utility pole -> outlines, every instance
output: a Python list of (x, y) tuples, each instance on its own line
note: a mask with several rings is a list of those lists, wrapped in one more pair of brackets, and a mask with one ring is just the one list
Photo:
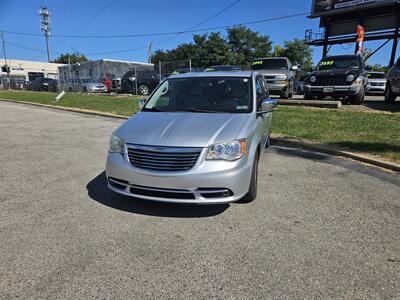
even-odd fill
[(10, 69), (7, 63), (6, 48), (5, 46), (4, 35), (3, 31), (1, 31), (2, 42), (3, 48), (3, 53), (5, 62), (5, 66), (7, 74), (8, 88), (10, 91)]
[(47, 52), (48, 62), (50, 62), (50, 58), (49, 43), (48, 38), (49, 40), (50, 32), (50, 14), (48, 10), (47, 6), (42, 6), (40, 10), (39, 11), (39, 15), (42, 17), (41, 22), (41, 30), (43, 33), (45, 37)]

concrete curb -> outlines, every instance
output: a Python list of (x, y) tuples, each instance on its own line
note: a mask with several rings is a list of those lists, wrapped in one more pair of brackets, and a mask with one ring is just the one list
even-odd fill
[(30, 102), (16, 100), (0, 98), (0, 101), (24, 104), (34, 106), (49, 108), (54, 109), (65, 111), (73, 112), (91, 115), (95, 115), (104, 117), (108, 117), (121, 119), (125, 120), (130, 118), (129, 117), (103, 112), (96, 111), (84, 109), (73, 108), (58, 106), (45, 104)]
[[(366, 163), (377, 166), (382, 168), (391, 170), (400, 173), (400, 165), (395, 163), (384, 161), (366, 156), (366, 155), (359, 154), (343, 150), (335, 149), (331, 146), (320, 144), (315, 144), (299, 140), (289, 138), (285, 138), (277, 136), (271, 135), (271, 142), (278, 144), (297, 147), (305, 149), (328, 154), (338, 156), (349, 158), (358, 161)], [(72, 108), (49, 105), (15, 100), (0, 98), (0, 101), (15, 103), (19, 103), (29, 105), (54, 109), (90, 115), (94, 115), (98, 116), (115, 118), (125, 120), (130, 118), (128, 117), (107, 113), (89, 110)]]
[(332, 146), (321, 144), (316, 144), (294, 139), (279, 137), (275, 136), (271, 136), (271, 142), (280, 145), (292, 146), (309, 150), (328, 154), (352, 159), (361, 162), (376, 166), (396, 172), (400, 172), (400, 165), (393, 162), (384, 161), (379, 159), (373, 158), (366, 155), (356, 153), (343, 150), (336, 149)]
[(303, 106), (310, 107), (327, 108), (331, 108), (336, 109), (341, 107), (342, 105), (341, 101), (315, 100), (303, 100), (291, 99), (287, 100), (281, 99), (277, 99), (279, 105), (292, 106)]

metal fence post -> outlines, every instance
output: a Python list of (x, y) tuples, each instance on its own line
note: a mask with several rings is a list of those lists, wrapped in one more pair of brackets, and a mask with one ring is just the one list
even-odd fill
[(192, 62), (190, 58), (189, 60), (189, 67), (190, 73), (192, 70)]

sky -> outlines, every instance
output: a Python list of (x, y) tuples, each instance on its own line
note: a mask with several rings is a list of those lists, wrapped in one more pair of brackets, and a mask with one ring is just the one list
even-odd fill
[[(182, 31), (202, 22), (238, 0), (46, 0), (0, 0), (0, 30), (41, 34), (39, 12), (40, 6), (47, 3), (51, 16), (51, 33), (62, 35), (111, 35), (138, 34)], [(51, 58), (57, 57), (60, 53), (71, 52), (81, 52), (91, 59), (104, 58), (147, 62), (147, 44), (153, 40), (153, 51), (157, 49), (171, 49), (182, 43), (191, 41), (193, 32), (177, 35), (165, 36), (95, 39), (50, 37)], [(310, 12), (311, 0), (241, 0), (223, 13), (196, 28), (202, 28), (227, 25), (294, 14)], [(310, 19), (304, 16), (272, 21), (247, 26), (269, 37), (275, 45), (296, 38), (304, 38), (305, 29), (319, 30), (319, 19)], [(43, 36), (27, 36), (5, 33), (7, 58), (43, 61), (47, 59), (45, 40)], [(390, 58), (391, 42), (370, 59), (370, 63), (386, 65)], [(353, 53), (355, 45), (334, 45), (328, 54), (338, 54)], [(321, 47), (313, 47), (313, 58), (316, 64), (323, 53)], [(367, 48), (375, 49), (382, 43), (378, 41), (365, 43)], [(103, 53), (128, 49), (132, 50), (117, 53)], [(219, 29), (221, 35), (227, 32), (223, 29)], [(4, 58), (1, 50), (0, 58)]]

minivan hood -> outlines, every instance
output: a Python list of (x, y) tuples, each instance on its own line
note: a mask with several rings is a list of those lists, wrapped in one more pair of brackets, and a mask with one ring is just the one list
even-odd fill
[(229, 141), (235, 139), (238, 133), (249, 117), (249, 114), (207, 113), (177, 112), (139, 112), (123, 124), (115, 133), (127, 143), (157, 146), (188, 147), (207, 147), (214, 143)]

